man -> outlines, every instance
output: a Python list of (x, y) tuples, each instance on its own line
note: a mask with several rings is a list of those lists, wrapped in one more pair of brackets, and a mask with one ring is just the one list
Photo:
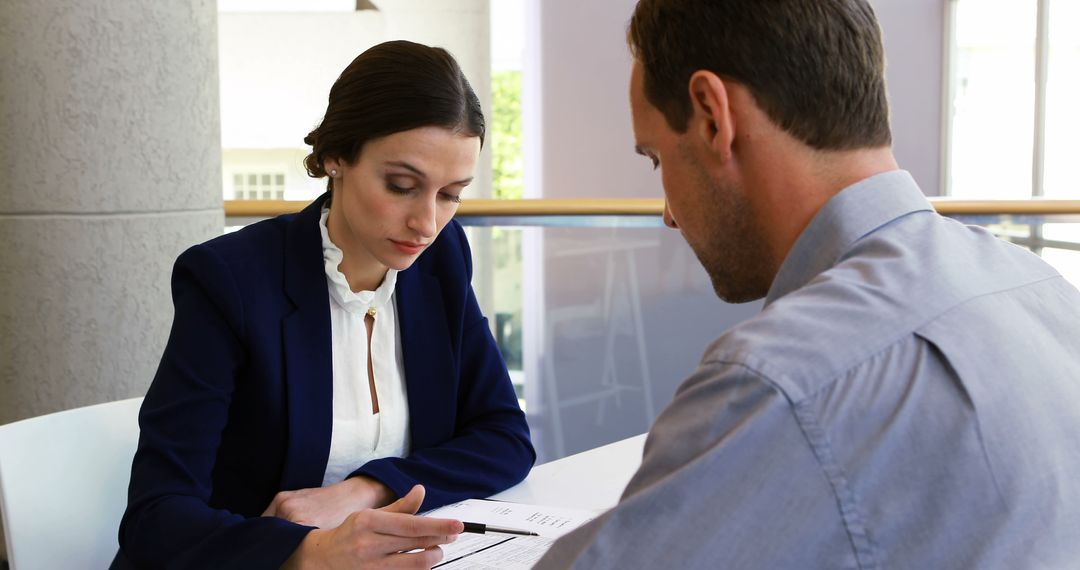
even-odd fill
[(666, 225), (679, 229), (711, 277), (718, 296), (734, 303), (765, 297), (763, 312), (716, 339), (649, 433), (642, 462), (617, 507), (556, 543), (537, 568), (933, 568), (1077, 568), (1080, 553), (1080, 293), (1040, 259), (983, 231), (940, 217), (892, 157), (880, 30), (867, 0), (640, 0), (630, 24), (629, 41), (634, 58), (629, 91), (637, 150), (662, 170)]

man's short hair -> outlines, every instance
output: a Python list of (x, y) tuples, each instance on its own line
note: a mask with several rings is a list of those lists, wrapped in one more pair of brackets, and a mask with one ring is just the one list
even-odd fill
[(643, 66), (645, 94), (650, 103), (663, 113), (671, 129), (685, 133), (692, 108), (687, 86), (692, 73), (705, 69), (746, 86), (769, 118), (787, 132), (815, 149), (840, 150), (886, 146), (892, 144), (884, 72), (884, 52), (879, 25), (867, 0), (640, 0), (629, 25), (628, 41), (634, 56)]

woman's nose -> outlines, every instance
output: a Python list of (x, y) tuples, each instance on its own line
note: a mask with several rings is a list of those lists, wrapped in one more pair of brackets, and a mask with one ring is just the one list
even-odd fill
[(435, 235), (436, 223), (436, 206), (435, 199), (422, 199), (417, 201), (416, 205), (411, 212), (408, 224), (409, 228), (416, 232), (423, 238), (430, 238)]

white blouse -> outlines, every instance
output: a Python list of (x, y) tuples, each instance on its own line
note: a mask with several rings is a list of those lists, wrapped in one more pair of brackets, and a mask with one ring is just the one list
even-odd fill
[[(353, 292), (344, 276), (338, 269), (344, 254), (330, 239), (327, 228), (328, 209), (323, 209), (320, 221), (325, 271), (329, 285), (333, 371), (333, 425), (329, 459), (321, 485), (325, 486), (339, 482), (370, 460), (387, 457), (404, 457), (409, 451), (409, 420), (402, 352), (394, 294), (398, 271), (389, 269), (381, 285), (374, 291)], [(371, 363), (380, 413), (373, 413), (368, 371), (368, 338), (364, 317), (370, 312), (374, 319), (371, 340)]]

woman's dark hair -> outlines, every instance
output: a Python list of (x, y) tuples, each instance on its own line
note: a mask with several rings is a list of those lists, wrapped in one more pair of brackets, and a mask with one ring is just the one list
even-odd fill
[[(327, 109), (321, 124), (303, 139), (314, 150), (303, 160), (309, 176), (319, 178), (326, 176), (323, 160), (333, 157), (351, 164), (355, 162), (364, 144), (371, 140), (395, 133), (428, 126), (443, 127), (466, 135), (479, 137), (482, 145), (485, 133), (485, 122), (478, 98), (456, 61), (445, 49), (399, 40), (379, 44), (363, 52), (350, 63), (335, 82), (330, 91)], [(332, 190), (332, 180), (328, 180), (328, 190)]]
[(890, 145), (891, 140), (881, 30), (868, 0), (640, 0), (628, 28), (628, 39), (632, 52), (644, 70), (644, 91), (649, 102), (664, 114), (671, 129), (684, 132), (692, 109), (687, 84), (694, 71), (707, 70), (745, 85), (773, 122), (807, 144), (818, 149), (839, 150)]

